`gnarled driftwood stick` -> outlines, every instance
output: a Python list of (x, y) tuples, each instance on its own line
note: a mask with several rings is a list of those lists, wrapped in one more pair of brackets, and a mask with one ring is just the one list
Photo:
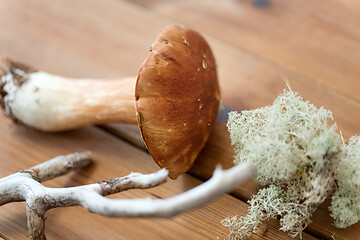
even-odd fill
[(182, 194), (166, 199), (133, 199), (129, 200), (117, 199), (107, 199), (104, 196), (129, 189), (141, 189), (154, 187), (166, 181), (168, 174), (167, 170), (163, 169), (151, 174), (132, 173), (124, 177), (82, 186), (66, 188), (52, 188), (44, 187), (40, 182), (66, 173), (73, 169), (83, 167), (91, 163), (91, 152), (85, 152), (83, 153), (76, 153), (57, 157), (27, 170), (23, 170), (4, 178), (0, 179), (0, 206), (10, 202), (22, 201), (26, 201), (28, 227), (31, 239), (46, 239), (44, 229), (44, 217), (47, 210), (58, 207), (81, 206), (91, 212), (101, 215), (111, 217), (172, 217), (178, 214), (200, 206), (231, 190), (248, 178), (252, 176), (254, 170), (251, 164), (247, 164), (239, 165), (228, 170), (222, 170), (219, 166), (215, 171), (213, 177), (208, 181)]

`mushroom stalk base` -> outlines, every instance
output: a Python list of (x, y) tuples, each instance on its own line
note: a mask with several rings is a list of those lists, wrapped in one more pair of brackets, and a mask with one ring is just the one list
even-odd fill
[(2, 71), (0, 86), (0, 101), (5, 113), (15, 121), (40, 130), (52, 132), (68, 130), (88, 125), (101, 124), (110, 122), (119, 123), (127, 123), (136, 124), (135, 96), (134, 96), (136, 77), (113, 80), (70, 79), (38, 71), (38, 72), (27, 73), (21, 69), (10, 65), (7, 71)]

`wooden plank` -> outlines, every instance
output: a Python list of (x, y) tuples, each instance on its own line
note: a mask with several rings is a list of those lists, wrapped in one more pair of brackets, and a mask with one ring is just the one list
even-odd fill
[[(68, 1), (43, 3), (43, 1), (25, 2), (21, 0), (13, 1), (0, 1), (0, 10), (4, 18), (0, 19), (0, 32), (1, 36), (0, 43), (0, 53), (34, 65), (34, 67), (54, 73), (72, 77), (115, 78), (132, 75), (137, 75), (138, 70), (145, 58), (150, 47), (158, 32), (171, 21), (165, 23), (152, 16), (144, 15), (140, 19), (131, 17), (139, 15), (138, 8), (128, 4), (125, 13), (119, 14), (120, 6), (116, 1), (109, 1), (105, 4), (99, 4), (94, 8), (87, 8), (83, 6), (94, 4), (93, 2), (76, 2)], [(143, 21), (146, 27), (139, 26), (137, 21)], [(75, 64), (68, 59), (78, 59), (79, 63)]]
[(307, 77), (294, 71), (281, 69), (281, 66), (275, 66), (263, 61), (255, 56), (246, 52), (225, 44), (220, 41), (212, 40), (211, 42), (215, 52), (219, 67), (219, 77), (221, 85), (223, 102), (227, 106), (232, 109), (239, 111), (246, 109), (251, 109), (264, 106), (271, 104), (273, 99), (286, 88), (282, 75), (288, 79), (293, 90), (298, 92), (306, 100), (308, 100), (318, 106), (323, 106), (333, 112), (334, 118), (345, 137), (349, 137), (355, 134), (360, 134), (360, 123), (358, 120), (360, 116), (360, 104), (354, 99), (345, 95), (338, 91), (324, 84), (318, 83)]
[[(12, 12), (6, 11), (2, 12), (4, 18), (0, 19), (1, 29), (0, 52), (32, 64), (36, 67), (54, 73), (75, 77), (114, 77), (136, 75), (139, 68), (157, 32), (165, 25), (171, 23), (167, 18), (163, 18), (144, 10), (139, 14), (139, 8), (130, 4), (125, 4), (127, 13), (117, 14), (119, 4), (109, 1), (109, 11), (104, 4), (100, 6), (95, 10), (90, 8), (82, 11), (82, 15), (72, 16), (78, 13), (73, 9), (81, 8), (81, 3), (72, 7), (65, 2), (60, 5), (68, 12), (62, 15), (56, 9), (56, 3), (41, 4), (36, 1), (30, 4), (17, 1), (1, 1), (2, 9), (11, 8)], [(303, 97), (318, 105), (322, 105), (334, 111), (334, 117), (347, 137), (360, 132), (358, 125), (359, 108), (356, 100), (350, 99), (334, 90), (292, 71), (287, 71), (259, 59), (255, 56), (218, 40), (208, 37), (216, 55), (219, 67), (219, 77), (222, 89), (224, 102), (231, 107), (237, 110), (247, 109), (270, 104), (272, 100), (285, 86), (280, 76), (282, 72), (289, 80), (294, 89), (299, 91)], [(128, 27), (125, 20), (133, 16), (148, 24), (144, 27)], [(100, 21), (87, 16), (91, 16), (96, 14), (113, 16), (113, 23), (109, 18)], [(321, 93), (334, 92), (326, 100)], [(337, 102), (344, 107), (336, 108), (332, 102)], [(79, 59), (79, 63), (75, 64), (68, 59)], [(46, 44), (36, 44), (42, 41), (46, 38)], [(350, 112), (357, 115), (348, 118)], [(91, 26), (90, 30), (85, 30), (85, 26)], [(56, 25), (56, 35), (52, 34)], [(141, 34), (141, 42), (137, 35)], [(117, 51), (122, 53), (114, 56)], [(72, 21), (76, 24), (68, 24)]]
[[(0, 130), (7, 139), (1, 143), (0, 149), (2, 161), (0, 163), (0, 175), (5, 176), (17, 170), (26, 168), (48, 159), (58, 154), (66, 154), (70, 152), (92, 150), (95, 163), (86, 169), (46, 182), (47, 187), (67, 187), (90, 183), (128, 174), (132, 171), (138, 171), (148, 173), (159, 169), (149, 155), (117, 139), (98, 129), (91, 127), (81, 129), (61, 134), (47, 134), (16, 126), (2, 116), (0, 120)], [(222, 218), (236, 213), (244, 214), (248, 205), (228, 195), (225, 195), (207, 206), (171, 219), (118, 219), (106, 218), (89, 213), (80, 208), (53, 209), (47, 214), (46, 229), (48, 239), (70, 238), (77, 239), (185, 239), (190, 236), (195, 239), (205, 239), (225, 236), (227, 230), (219, 224)], [(24, 203), (14, 203), (2, 207), (0, 213), (0, 231), (7, 239), (26, 239), (26, 234)], [(168, 198), (198, 185), (200, 181), (188, 175), (184, 175), (175, 181), (170, 181), (162, 186), (147, 190), (134, 190), (115, 195), (119, 198), (135, 198), (156, 196), (162, 198)], [(267, 233), (271, 239), (288, 239), (287, 234), (277, 231), (278, 224), (275, 219), (264, 225), (262, 231), (269, 229)], [(261, 239), (260, 233), (255, 239)]]
[[(32, 1), (10, 0), (0, 2), (0, 10), (2, 17), (0, 21), (0, 52), (54, 73), (83, 77), (119, 76), (133, 73), (144, 56), (156, 32), (164, 25), (164, 21), (155, 14), (146, 15), (147, 12), (128, 4), (120, 4), (110, 0), (98, 1)], [(77, 151), (91, 150), (94, 154), (95, 163), (85, 170), (55, 179), (46, 183), (47, 186), (55, 187), (72, 186), (94, 182), (127, 174), (131, 171), (152, 172), (158, 168), (149, 155), (117, 139), (98, 129), (90, 127), (59, 134), (47, 134), (16, 126), (1, 115), (0, 120), (0, 130), (4, 139), (0, 147), (2, 161), (0, 161), (0, 175), (4, 176), (20, 169), (26, 168), (57, 155)], [(220, 225), (219, 221), (226, 216), (246, 213), (247, 204), (228, 195), (200, 209), (185, 214), (171, 220), (149, 219), (108, 219), (88, 213), (80, 208), (72, 208), (51, 210), (47, 215), (47, 234), (49, 239), (187, 239), (209, 239), (218, 236), (222, 238), (226, 236), (226, 229)], [(4, 238), (15, 239), (26, 239), (24, 203), (14, 203), (2, 207), (0, 213), (0, 231)], [(180, 179), (170, 182), (163, 186), (149, 190), (135, 190), (115, 195), (121, 198), (130, 198), (156, 196), (163, 198), (173, 196), (197, 185), (200, 181), (184, 174)], [(263, 239), (263, 234), (270, 239), (289, 239), (288, 235), (279, 231), (278, 221), (273, 220), (263, 226), (259, 234), (253, 239)], [(142, 21), (144, 25), (134, 27), (136, 21)], [(306, 240), (314, 238), (305, 234)]]
[[(219, 64), (220, 76), (224, 76), (221, 81), (224, 103), (231, 109), (239, 111), (269, 105), (285, 85), (280, 79), (281, 73), (288, 78), (293, 90), (298, 91), (305, 100), (309, 100), (318, 106), (323, 106), (333, 112), (334, 118), (339, 128), (346, 139), (354, 135), (360, 135), (360, 126), (359, 117), (360, 105), (352, 98), (342, 94), (337, 91), (322, 84), (314, 84), (311, 79), (307, 78), (303, 75), (292, 71), (285, 71), (272, 65), (262, 61), (245, 52), (227, 47), (219, 46), (218, 53), (222, 53), (217, 55)], [(212, 134), (204, 150), (190, 171), (190, 173), (204, 180), (210, 177), (213, 169), (219, 162), (225, 167), (231, 167), (234, 153), (229, 140), (229, 136), (224, 121), (218, 121)], [(331, 239), (334, 233), (337, 239), (356, 239), (360, 232), (360, 223), (354, 226), (345, 230), (338, 229), (333, 226), (333, 221), (330, 217), (327, 205), (322, 205), (313, 218), (313, 223), (308, 227), (307, 231), (320, 238)], [(256, 183), (250, 181), (234, 191), (234, 195), (243, 200), (249, 199), (252, 195), (256, 193), (259, 187)], [(231, 79), (242, 78), (236, 82)], [(220, 116), (220, 120), (226, 117)], [(215, 160), (213, 156), (219, 156)]]
[(358, 80), (360, 73), (358, 57), (360, 53), (359, 43), (360, 39), (360, 32), (358, 27), (360, 20), (360, 4), (353, 1), (344, 1), (328, 0), (306, 2), (299, 0), (290, 2), (285, 0), (266, 0), (256, 1), (252, 0), (240, 1), (217, 1), (213, 0), (197, 1), (168, 1), (154, 2), (153, 6), (147, 3), (147, 6), (170, 17), (195, 28), (241, 48), (254, 53), (263, 59), (279, 65), (285, 69), (290, 69), (306, 75), (315, 82), (325, 83), (333, 88), (350, 95), (359, 102), (360, 98), (360, 81)]
[[(281, 73), (288, 78), (293, 89), (300, 92), (303, 97), (319, 106), (323, 106), (333, 111), (335, 119), (345, 138), (349, 137), (356, 134), (360, 134), (360, 123), (358, 120), (360, 116), (360, 105), (358, 100), (335, 89), (326, 82), (317, 82), (303, 74), (276, 65), (248, 52), (223, 43), (212, 38), (208, 38), (213, 48), (219, 64), (219, 72), (224, 102), (230, 107), (239, 111), (245, 109), (249, 109), (270, 104), (272, 100), (286, 85), (281, 81)], [(190, 172), (194, 175), (202, 179), (206, 179), (210, 176), (215, 165), (220, 162), (227, 167), (232, 166), (232, 159), (233, 151), (229, 144), (228, 135), (226, 131), (225, 124), (220, 122), (216, 127), (213, 134), (201, 155)], [(314, 222), (307, 230), (319, 237), (327, 238), (331, 238), (335, 232), (336, 239), (352, 239), (359, 234), (359, 224), (345, 230), (338, 229), (334, 228), (326, 205), (322, 205), (314, 217)], [(256, 192), (258, 185), (250, 181), (249, 183), (237, 189), (233, 194), (242, 199), (247, 199)], [(336, 71), (342, 73), (342, 68), (337, 68)], [(349, 83), (343, 82), (343, 86)], [(191, 25), (196, 25), (197, 21)]]
[[(232, 160), (234, 153), (233, 149), (230, 145), (229, 135), (226, 130), (225, 121), (218, 121), (212, 134), (204, 149), (189, 172), (193, 176), (205, 180), (211, 177), (212, 172), (217, 164), (221, 163), (224, 168), (229, 168), (233, 166)], [(333, 235), (337, 239), (356, 239), (360, 234), (360, 225), (359, 223), (345, 229), (339, 229), (334, 227), (332, 218), (330, 217), (330, 213), (328, 209), (330, 200), (328, 200), (323, 204), (321, 205), (312, 218), (312, 222), (306, 230), (306, 232), (321, 239), (332, 239)], [(258, 184), (251, 180), (240, 186), (234, 191), (231, 193), (236, 197), (245, 201), (251, 198), (251, 196), (255, 194), (260, 187)], [(118, 128), (113, 125), (112, 131), (116, 133)]]
[[(160, 5), (154, 8), (164, 14), (195, 27), (200, 30), (239, 47), (245, 50), (236, 58), (218, 58), (221, 73), (227, 80), (222, 80), (225, 103), (237, 110), (252, 108), (269, 104), (274, 96), (274, 92), (279, 91), (281, 83), (269, 79), (276, 78), (282, 73), (289, 79), (293, 89), (300, 92), (302, 96), (320, 106), (324, 106), (334, 112), (334, 117), (346, 138), (359, 133), (360, 125), (358, 112), (359, 108), (360, 87), (358, 79), (359, 73), (357, 57), (359, 49), (358, 44), (359, 32), (355, 26), (358, 22), (359, 11), (352, 11), (345, 6), (341, 6), (342, 2), (328, 1), (320, 6), (319, 2), (310, 5), (297, 2), (275, 1), (271, 2), (271, 9), (259, 10), (249, 1), (242, 2), (236, 1), (217, 2), (211, 1), (192, 2), (188, 1), (172, 1), (167, 4)], [(317, 236), (325, 238), (348, 239), (357, 239), (360, 229), (359, 224), (343, 230), (334, 227), (327, 208), (328, 204), (323, 204), (315, 215), (313, 224), (308, 227), (307, 231)], [(232, 151), (227, 146), (222, 149), (219, 145), (219, 134), (223, 134), (221, 129), (207, 145), (208, 153), (198, 159), (191, 171), (197, 176), (208, 177), (204, 170), (209, 168), (208, 174), (216, 163), (220, 161), (226, 166), (231, 166), (230, 156)], [(251, 181), (233, 193), (242, 199), (248, 199), (256, 190), (258, 186)], [(222, 152), (226, 157), (210, 161), (213, 152)], [(230, 81), (238, 76), (242, 77), (242, 81)], [(334, 21), (339, 15), (343, 16), (341, 21)], [(245, 96), (238, 96), (245, 93), (239, 89), (246, 89)], [(257, 55), (246, 53), (247, 50)], [(298, 25), (301, 29), (297, 35)], [(311, 17), (305, 17), (308, 13)], [(226, 62), (226, 66), (220, 64)]]
[[(251, 90), (246, 92), (247, 95), (238, 94), (242, 98), (241, 101), (235, 101), (236, 107), (234, 108), (240, 110), (242, 109), (256, 107), (266, 102), (266, 104), (270, 103), (272, 98), (283, 87), (283, 83), (279, 79), (280, 71), (268, 66), (264, 64), (257, 65), (256, 63), (258, 60), (252, 56), (248, 57), (246, 53), (244, 58), (243, 53), (237, 49), (231, 47), (219, 42), (219, 44), (213, 44), (219, 46), (219, 48), (215, 47), (215, 51), (217, 55), (221, 54), (223, 50), (229, 48), (227, 51), (236, 53), (237, 58), (228, 58), (229, 54), (222, 54), (223, 60), (219, 61), (221, 79), (226, 79), (221, 81), (223, 86), (226, 80), (227, 81), (239, 78), (237, 76), (243, 76), (241, 80), (238, 84), (242, 84), (244, 86), (241, 88), (248, 88), (249, 85), (243, 82), (243, 78), (250, 82)], [(84, 73), (89, 74), (89, 76), (98, 76), (98, 71), (103, 71), (102, 75), (107, 72), (107, 66), (104, 65), (110, 60), (106, 57), (110, 57), (108, 55), (104, 56), (100, 55), (99, 59), (104, 58), (105, 60), (100, 62), (96, 60), (96, 64), (89, 63), (90, 60), (86, 60), (86, 51), (82, 51), (78, 52), (77, 48), (84, 43), (80, 40), (76, 41), (76, 37), (73, 42), (68, 41), (72, 44), (63, 46), (61, 42), (63, 42), (64, 35), (59, 34), (58, 38), (50, 38), (50, 45), (55, 43), (59, 48), (53, 48), (48, 45), (42, 46), (43, 51), (39, 51), (40, 57), (39, 59), (35, 59), (39, 56), (32, 56), (31, 53), (24, 53), (29, 59), (34, 58), (33, 60), (37, 65), (50, 71), (75, 76), (83, 76)], [(81, 63), (79, 68), (73, 64), (65, 65), (67, 67), (63, 68), (57, 66), (53, 63), (49, 63), (48, 59), (51, 59), (58, 55), (60, 55), (63, 53), (69, 54), (68, 58), (79, 59), (78, 61)], [(128, 67), (129, 63), (126, 67), (120, 67), (115, 70), (115, 68), (111, 70), (109, 76), (115, 76), (121, 74), (126, 74), (131, 72)], [(154, 28), (154, 25), (159, 27), (160, 23), (167, 22), (163, 20), (163, 18), (156, 17), (154, 18), (146, 19), (149, 23), (148, 28)], [(48, 39), (47, 32), (39, 31), (43, 28), (37, 27), (41, 29), (32, 36), (33, 32), (29, 33), (31, 37), (35, 38), (40, 36), (41, 38)], [(129, 18), (132, 13), (134, 15), (136, 11), (132, 6), (126, 6), (126, 12), (122, 15), (125, 20), (128, 16)], [(241, 63), (245, 62), (246, 63), (250, 60), (251, 64), (245, 64), (236, 72), (234, 72), (234, 69), (238, 69), (236, 62), (231, 61), (234, 60), (238, 60), (243, 59)], [(273, 81), (267, 81), (263, 86), (264, 82), (257, 83), (258, 79), (259, 81), (268, 73), (272, 73), (270, 79)], [(124, 45), (122, 51), (126, 51), (125, 47), (132, 51), (137, 51), (136, 50), (139, 45), (134, 46), (131, 44), (128, 45)], [(231, 87), (231, 85), (227, 85), (226, 89), (222, 91), (227, 93), (231, 90), (238, 89), (238, 87)], [(266, 88), (269, 86), (273, 86), (274, 83), (277, 88), (276, 92), (268, 91)], [(217, 160), (222, 161), (226, 164), (226, 160), (227, 161), (231, 162), (231, 155), (232, 155), (229, 151), (227, 155), (229, 157), (224, 160), (220, 159)], [(142, 15), (153, 16), (146, 11), (136, 15), (139, 20)], [(148, 35), (144, 34), (144, 39), (148, 39), (150, 43), (153, 37), (153, 33)], [(41, 54), (48, 52), (52, 53), (51, 58), (47, 58), (47, 57)], [(130, 30), (130, 35), (133, 34), (133, 38), (137, 38), (136, 31), (132, 32)], [(105, 31), (105, 36), (108, 36), (107, 32), (106, 27), (102, 26), (102, 31)], [(85, 38), (90, 42), (91, 38), (96, 37), (92, 35)], [(115, 7), (114, 10), (118, 14), (120, 10), (119, 8)], [(18, 27), (18, 34), (23, 33), (22, 29)], [(221, 152), (221, 146), (213, 149), (217, 149), (218, 153)], [(116, 51), (115, 46), (110, 44), (109, 47)], [(26, 52), (20, 45), (17, 49), (20, 53), (20, 49)], [(122, 40), (116, 33), (113, 37)], [(224, 66), (229, 66), (230, 71), (223, 67)], [(210, 40), (212, 44), (218, 41), (213, 40)], [(254, 72), (260, 75), (254, 77)], [(233, 92), (230, 92), (228, 96), (235, 94)], [(49, 11), (49, 16), (53, 15), (53, 13)], [(49, 26), (44, 29), (51, 28), (51, 24), (50, 23)], [(142, 47), (147, 50), (148, 45)], [(211, 172), (200, 170), (208, 174)], [(66, 21), (58, 21), (65, 24), (66, 24)], [(42, 21), (38, 21), (37, 24), (42, 24)], [(76, 33), (77, 28), (71, 31)], [(261, 87), (261, 90), (258, 92), (257, 88)], [(72, 50), (76, 53), (74, 57)], [(213, 154), (212, 159), (216, 160)], [(230, 103), (230, 99), (225, 101)], [(242, 104), (238, 107), (237, 103)], [(86, 19), (82, 22), (85, 22), (89, 19)], [(97, 67), (94, 70), (94, 64)], [(31, 13), (31, 9), (27, 11)], [(226, 145), (228, 149), (230, 145)], [(138, 53), (139, 56), (143, 53)], [(111, 24), (110, 22), (105, 24)], [(143, 30), (141, 29), (141, 35)], [(104, 41), (102, 39), (98, 41)], [(60, 44), (56, 42), (60, 41)], [(232, 64), (228, 64), (229, 61)], [(222, 133), (227, 133), (223, 131)], [(129, 13), (128, 15), (125, 13)], [(320, 84), (320, 88), (322, 87)], [(325, 88), (325, 92), (327, 91)], [(309, 92), (313, 95), (313, 93)]]

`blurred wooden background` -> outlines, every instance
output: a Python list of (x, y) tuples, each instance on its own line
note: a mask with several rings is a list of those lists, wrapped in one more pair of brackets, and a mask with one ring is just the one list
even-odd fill
[[(214, 166), (220, 162), (226, 167), (231, 167), (233, 155), (225, 125), (226, 111), (232, 109), (240, 111), (267, 105), (286, 87), (283, 78), (288, 79), (292, 88), (307, 100), (332, 110), (336, 121), (346, 139), (360, 132), (360, 5), (357, 1), (343, 0), (294, 1), (280, 0), (181, 0), (150, 0), (146, 1), (101, 0), (0, 0), (0, 54), (29, 64), (38, 69), (71, 77), (98, 77), (115, 78), (137, 74), (138, 70), (158, 32), (169, 23), (193, 28), (203, 34), (210, 44), (217, 60), (223, 103), (227, 108), (223, 110), (211, 138), (189, 173), (154, 189), (129, 191), (111, 196), (118, 198), (158, 197), (165, 198), (178, 194), (197, 185), (211, 176)], [(47, 182), (46, 186), (59, 187), (85, 184), (125, 175), (132, 171), (148, 173), (159, 169), (143, 148), (136, 128), (123, 125), (110, 125), (105, 128), (92, 126), (64, 133), (52, 134), (43, 133), (17, 126), (1, 113), (0, 178), (61, 154), (89, 150), (93, 151), (95, 163), (87, 169)], [(91, 214), (80, 208), (55, 209), (47, 212), (46, 231), (48, 239), (210, 239), (225, 238), (228, 230), (220, 225), (220, 220), (228, 216), (243, 215), (247, 212), (247, 200), (259, 188), (254, 182), (249, 181), (232, 192), (203, 207), (171, 219), (110, 219)], [(303, 234), (303, 239), (360, 239), (360, 224), (355, 225), (345, 230), (334, 228), (325, 202), (313, 217), (313, 222)], [(24, 203), (12, 203), (0, 208), (0, 239), (27, 239), (27, 234)], [(278, 230), (279, 226), (277, 219), (265, 222), (258, 234), (253, 235), (251, 239), (291, 239), (288, 235)]]

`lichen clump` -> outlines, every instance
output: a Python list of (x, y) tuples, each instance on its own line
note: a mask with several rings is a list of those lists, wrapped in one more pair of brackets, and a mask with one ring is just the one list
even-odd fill
[(339, 163), (338, 170), (338, 189), (332, 197), (332, 203), (330, 207), (331, 215), (335, 220), (335, 226), (341, 228), (345, 228), (358, 222), (360, 218), (360, 136), (355, 136), (349, 139), (349, 143), (345, 148), (347, 153), (346, 157)]
[[(264, 187), (249, 202), (249, 212), (246, 216), (227, 218), (222, 223), (230, 229), (229, 239), (239, 239), (249, 236), (254, 232), (258, 232), (258, 226), (264, 219), (280, 217), (281, 230), (288, 232), (294, 237), (301, 233), (311, 221), (310, 218), (316, 209), (333, 191), (337, 181), (339, 187), (334, 196), (331, 208), (337, 227), (345, 227), (357, 222), (360, 216), (360, 138), (353, 138), (348, 146), (344, 145), (341, 137), (336, 131), (336, 124), (329, 125), (333, 119), (332, 113), (322, 107), (318, 108), (304, 100), (293, 91), (285, 91), (269, 106), (239, 113), (233, 112), (229, 113), (228, 127), (232, 143), (235, 148), (235, 163), (252, 162), (257, 169), (255, 180)], [(351, 216), (343, 213), (344, 209), (352, 213)], [(359, 166), (353, 168), (354, 164)]]

